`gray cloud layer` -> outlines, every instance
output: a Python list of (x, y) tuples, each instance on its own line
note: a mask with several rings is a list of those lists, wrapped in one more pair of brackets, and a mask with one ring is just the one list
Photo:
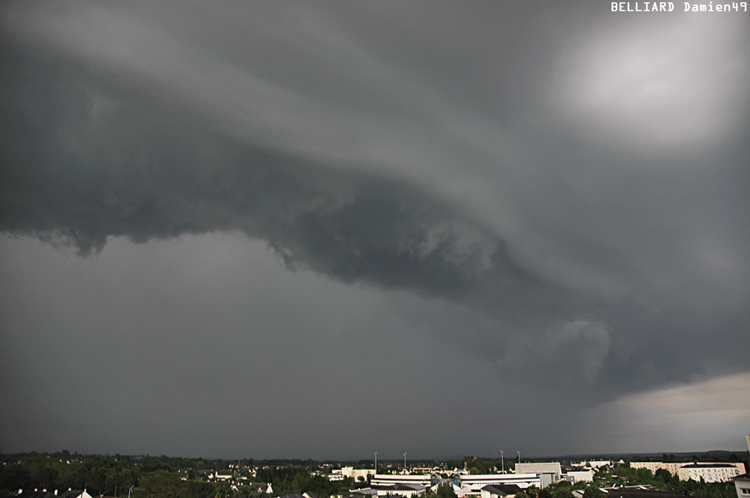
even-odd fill
[[(350, 286), (361, 285), (418, 297), (388, 304), (406, 323), (492, 367), (495, 373), (551, 401), (559, 389), (584, 406), (671, 383), (746, 370), (750, 234), (747, 95), (739, 90), (748, 73), (746, 25), (737, 19), (662, 17), (657, 21), (615, 17), (584, 5), (509, 3), (467, 7), (427, 4), (345, 7), (225, 4), (214, 10), (173, 5), (71, 3), (41, 6), (6, 4), (2, 58), (2, 165), (0, 169), (0, 229), (6, 233), (34, 236), (94, 259), (118, 236), (143, 245), (183, 236), (238, 231), (265, 242), (286, 269), (313, 272)], [(653, 40), (658, 50), (647, 52), (642, 40)]]

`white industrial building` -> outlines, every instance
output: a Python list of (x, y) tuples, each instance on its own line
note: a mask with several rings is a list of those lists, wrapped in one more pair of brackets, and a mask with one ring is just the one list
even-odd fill
[[(460, 489), (461, 495), (457, 489), (458, 496), (481, 496), (481, 492), (482, 488), (488, 485), (517, 485), (520, 489), (525, 489), (532, 485), (542, 488), (539, 475), (530, 473), (525, 473), (521, 474), (517, 473), (515, 474), (494, 474), (472, 475), (465, 475), (457, 476), (460, 480)], [(455, 481), (453, 486), (456, 487)]]
[(395, 484), (393, 485), (379, 486), (370, 488), (375, 490), (378, 497), (385, 496), (393, 496), (398, 495), (407, 498), (411, 498), (423, 494), (428, 487), (417, 484)]
[(559, 462), (536, 462), (534, 463), (519, 463), (515, 465), (516, 472), (527, 474), (537, 474), (540, 478), (542, 488), (554, 483), (562, 479), (566, 480), (572, 483), (579, 482), (593, 482), (594, 478), (594, 474), (593, 470), (574, 470), (563, 473), (562, 467)]
[[(389, 487), (403, 485), (428, 487), (437, 485), (442, 482), (450, 482), (459, 498), (464, 497), (480, 497), (482, 493), (482, 488), (488, 485), (516, 485), (521, 489), (525, 489), (532, 485), (542, 488), (542, 483), (538, 474), (510, 474), (456, 475), (450, 480), (441, 480), (439, 476), (423, 474), (399, 475), (377, 474), (371, 478), (371, 489), (379, 494), (379, 490), (384, 490)], [(391, 494), (403, 494), (402, 490), (391, 489)]]
[(455, 473), (451, 479), (442, 479), (436, 474), (413, 474), (405, 475), (377, 474), (373, 475), (370, 481), (370, 486), (365, 493), (359, 489), (359, 494), (383, 495), (388, 493), (412, 496), (420, 494), (428, 487), (436, 488), (441, 483), (450, 482), (458, 497), (478, 497), (489, 494), (487, 490), (483, 493), (482, 489), (488, 486), (496, 486), (500, 489), (514, 485), (523, 490), (533, 485), (539, 488), (543, 488), (564, 478), (572, 482), (584, 481), (593, 482), (593, 471), (574, 471), (564, 474), (560, 462), (545, 462), (541, 463), (522, 463), (516, 464), (516, 474), (492, 474), (472, 475)]
[(539, 487), (542, 488), (546, 487), (559, 481), (562, 477), (562, 469), (559, 462), (539, 462), (535, 463), (520, 463), (516, 464), (515, 469), (516, 473), (527, 474), (534, 474), (538, 476), (540, 481)]
[(377, 486), (387, 486), (401, 484), (415, 484), (427, 487), (431, 486), (431, 480), (432, 476), (428, 474), (410, 474), (406, 475), (394, 474), (374, 474), (371, 479), (370, 483), (373, 488)]
[(515, 466), (516, 473), (525, 474), (553, 473), (557, 475), (557, 480), (559, 480), (562, 473), (561, 463), (557, 462), (539, 462), (535, 463), (517, 463)]
[[(366, 480), (368, 479), (368, 476), (375, 475), (375, 469), (356, 469), (350, 466), (345, 466), (341, 468), (340, 472), (343, 477), (348, 477), (357, 480), (361, 477)], [(333, 473), (336, 473), (336, 470), (333, 470)]]
[(402, 475), (380, 474), (373, 475), (370, 484), (374, 494), (376, 489), (384, 489), (389, 486), (404, 485), (415, 485), (427, 487), (436, 487), (439, 483), (450, 482), (453, 486), (454, 490), (459, 497), (482, 496), (482, 488), (489, 486), (505, 486), (516, 485), (521, 489), (525, 489), (532, 485), (542, 488), (555, 483), (562, 479), (572, 482), (593, 482), (593, 470), (563, 472), (561, 464), (557, 462), (540, 462), (538, 463), (516, 463), (514, 474), (492, 474), (474, 475), (459, 473), (454, 474), (450, 480), (442, 479), (436, 474), (418, 474)]

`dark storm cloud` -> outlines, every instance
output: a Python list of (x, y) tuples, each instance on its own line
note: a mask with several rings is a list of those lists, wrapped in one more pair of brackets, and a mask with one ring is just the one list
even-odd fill
[(150, 239), (237, 229), (267, 242), (288, 268), (307, 267), (348, 283), (364, 280), (385, 287), (406, 287), (424, 292), (458, 296), (466, 293), (487, 276), (504, 281), (509, 288), (535, 286), (535, 279), (512, 262), (502, 241), (485, 228), (430, 196), (405, 183), (369, 175), (345, 172), (302, 159), (254, 149), (161, 118), (138, 105), (109, 104), (114, 108), (100, 112), (94, 92), (81, 84), (81, 76), (51, 57), (6, 47), (2, 79), (5, 83), (1, 221), (3, 231), (19, 234), (35, 234), (52, 242), (74, 244), (83, 256), (102, 250), (108, 237), (124, 236), (142, 244)]
[[(476, 4), (396, 3), (331, 5), (226, 3), (216, 8), (164, 3), (7, 4), (2, 49), (2, 162), (0, 166), (0, 230), (74, 248), (94, 260), (119, 236), (146, 245), (183, 236), (236, 231), (266, 242), (286, 269), (312, 271), (356, 288), (358, 283), (388, 291), (390, 310), (398, 310), (402, 337), (391, 337), (396, 350), (413, 330), (429, 329), (429, 336), (492, 367), (499, 377), (569, 410), (557, 389), (585, 405), (677, 382), (746, 370), (750, 236), (746, 79), (748, 75), (744, 18), (622, 17), (587, 3), (518, 2)], [(467, 396), (482, 397), (485, 390), (467, 388)]]

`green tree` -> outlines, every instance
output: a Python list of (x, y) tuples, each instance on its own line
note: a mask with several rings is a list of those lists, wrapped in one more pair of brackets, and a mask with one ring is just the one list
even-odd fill
[(574, 498), (573, 495), (572, 491), (570, 490), (570, 486), (562, 486), (555, 489), (552, 493), (552, 498)]
[(226, 481), (217, 484), (215, 490), (215, 494), (216, 498), (227, 498), (233, 496), (233, 491), (230, 482)]
[(305, 492), (309, 490), (308, 488), (310, 480), (309, 474), (305, 471), (301, 472), (298, 472), (294, 477), (290, 486), (290, 493), (301, 493)]
[(180, 490), (182, 481), (179, 475), (165, 470), (156, 470), (145, 475), (141, 481), (140, 486), (145, 492), (147, 496), (152, 496), (155, 498), (181, 498)]
[(672, 479), (672, 473), (665, 469), (658, 469), (654, 475), (654, 478), (659, 481), (666, 484), (670, 482)]
[(599, 487), (594, 484), (587, 486), (584, 491), (583, 498), (605, 498), (605, 494)]
[(475, 475), (486, 474), (487, 470), (485, 465), (482, 459), (477, 457), (466, 457), (463, 461), (464, 467), (469, 469), (470, 474)]
[(438, 498), (457, 498), (456, 494), (451, 483), (444, 483), (439, 485), (437, 489), (437, 494), (436, 492)]
[(261, 492), (254, 486), (249, 486), (245, 485), (238, 488), (235, 494), (235, 498), (265, 498), (265, 493), (261, 494)]
[(49, 464), (45, 464), (38, 469), (36, 479), (42, 489), (52, 489), (57, 478), (59, 474), (58, 469), (53, 466)]

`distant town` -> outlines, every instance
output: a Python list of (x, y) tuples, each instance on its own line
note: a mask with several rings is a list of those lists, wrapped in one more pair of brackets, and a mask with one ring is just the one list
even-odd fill
[(0, 497), (39, 498), (93, 498), (97, 497), (162, 498), (373, 498), (381, 497), (422, 498), (675, 498), (683, 496), (714, 498), (750, 498), (749, 453), (728, 451), (689, 454), (635, 455), (615, 455), (585, 458), (525, 459), (517, 451), (507, 457), (501, 450), (497, 458), (470, 456), (442, 461), (409, 461), (405, 453), (403, 460), (379, 460), (376, 451), (371, 459), (352, 462), (301, 460), (211, 460), (157, 456), (85, 455), (63, 451), (49, 454), (30, 453), (2, 455), (0, 474)]

